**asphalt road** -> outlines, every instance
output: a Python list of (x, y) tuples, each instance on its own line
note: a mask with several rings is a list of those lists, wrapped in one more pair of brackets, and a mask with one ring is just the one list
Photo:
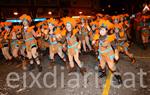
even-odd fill
[[(113, 80), (112, 76), (108, 71), (107, 73), (107, 77), (101, 79), (97, 77), (97, 71), (96, 66), (97, 62), (95, 59), (95, 57), (89, 54), (87, 55), (81, 55), (80, 58), (84, 63), (87, 70), (87, 74), (86, 72), (84, 77), (79, 73), (79, 69), (77, 72), (69, 74), (68, 73), (63, 63), (57, 55), (56, 57), (57, 63), (53, 69), (49, 69), (48, 66), (48, 56), (42, 56), (42, 65), (44, 69), (42, 73), (38, 73), (38, 70), (36, 69), (31, 72), (27, 71), (24, 71), (20, 68), (16, 68), (16, 66), (14, 63), (13, 65), (5, 64), (0, 63), (0, 95), (149, 95), (150, 91), (150, 48), (146, 50), (142, 50), (142, 49), (136, 46), (132, 46), (130, 50), (135, 56), (136, 58), (136, 62), (135, 64), (131, 64), (129, 58), (122, 54), (120, 54), (120, 58), (119, 63), (118, 62), (117, 66), (119, 69), (122, 76), (123, 81), (123, 85), (112, 85), (114, 81)], [(8, 85), (9, 81), (13, 86), (17, 84), (17, 88), (13, 88)], [(8, 75), (12, 74), (13, 71), (13, 75), (9, 78), (17, 80), (14, 80), (8, 81), (9, 76)], [(56, 85), (51, 86), (54, 82)], [(51, 76), (54, 74), (55, 77)], [(36, 78), (36, 82), (34, 81)], [(142, 73), (139, 72), (144, 72)], [(146, 86), (144, 87), (141, 86)]]

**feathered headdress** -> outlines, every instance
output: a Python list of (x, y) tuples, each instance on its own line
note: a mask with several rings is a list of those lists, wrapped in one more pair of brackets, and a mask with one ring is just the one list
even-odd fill
[(97, 32), (95, 35), (94, 33), (93, 40), (95, 41), (99, 39), (100, 36)]
[(44, 23), (45, 22), (40, 22), (36, 24), (36, 27), (41, 27)]
[(33, 21), (32, 20), (30, 16), (26, 14), (22, 14), (24, 15), (20, 16), (20, 20), (23, 20), (21, 21), (26, 20), (29, 22)]
[(117, 15), (121, 18), (124, 18), (125, 15), (123, 14)]
[(61, 32), (60, 28), (56, 28), (55, 32), (53, 33), (56, 35), (61, 33)]
[(107, 13), (103, 18), (103, 19), (108, 20), (110, 19), (110, 17)]
[(78, 25), (81, 21), (80, 18), (76, 18), (75, 20)]
[(10, 22), (4, 22), (3, 25), (6, 26), (11, 26), (13, 24)]
[(48, 28), (48, 25), (44, 25), (43, 28), (46, 29)]
[(48, 28), (46, 19), (45, 21), (37, 23), (36, 26), (38, 28), (40, 28), (42, 25), (42, 28), (47, 29)]
[(79, 31), (76, 29), (73, 30), (73, 35), (77, 35), (75, 34)]
[[(113, 35), (108, 35), (107, 37), (107, 41), (111, 42), (115, 40), (116, 38), (115, 34), (111, 34)], [(100, 37), (99, 33), (95, 33), (97, 34), (94, 34), (93, 39), (95, 41), (99, 39)]]
[(76, 22), (75, 19), (68, 17), (64, 18), (62, 18), (64, 24), (65, 26), (68, 22), (69, 23), (74, 27), (76, 26)]
[(114, 41), (116, 39), (116, 35), (114, 34), (109, 35), (107, 36), (107, 40), (110, 42)]
[(95, 15), (98, 17), (103, 17), (103, 14), (99, 13)]
[(27, 32), (31, 32), (35, 27), (36, 26), (32, 26), (28, 28)]
[(89, 24), (92, 26), (92, 25), (96, 25), (97, 27), (98, 23), (97, 21), (93, 21)]
[(123, 27), (122, 28), (122, 23), (118, 23), (120, 24), (114, 24), (114, 28), (122, 29)]
[(61, 32), (62, 37), (63, 36), (66, 36), (67, 31), (65, 30), (67, 29), (63, 29)]
[(112, 20), (118, 19), (119, 20), (120, 20), (120, 16), (112, 16)]
[(63, 22), (59, 22), (58, 25), (58, 27), (61, 27), (63, 24)]
[(21, 31), (22, 27), (23, 26), (17, 25), (15, 26), (13, 26), (12, 32), (14, 32)]
[(104, 27), (108, 29), (108, 30), (113, 28), (113, 24), (108, 20), (101, 19), (98, 23), (99, 28), (100, 27)]
[(129, 14), (124, 14), (125, 17), (129, 17)]
[(58, 21), (52, 18), (51, 18), (47, 20), (46, 19), (47, 23), (50, 23), (54, 25), (55, 26), (59, 25), (58, 24)]
[(0, 22), (0, 27), (4, 27), (4, 22)]

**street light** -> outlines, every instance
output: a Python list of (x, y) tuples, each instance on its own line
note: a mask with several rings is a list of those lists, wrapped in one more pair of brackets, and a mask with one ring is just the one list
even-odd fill
[(83, 12), (80, 11), (79, 14), (81, 15)]
[(123, 12), (125, 9), (126, 8), (122, 8)]
[(112, 7), (110, 6), (112, 5), (108, 5), (108, 8)]
[(14, 12), (14, 15), (18, 15), (18, 12)]
[(53, 13), (50, 11), (47, 13), (50, 15)]

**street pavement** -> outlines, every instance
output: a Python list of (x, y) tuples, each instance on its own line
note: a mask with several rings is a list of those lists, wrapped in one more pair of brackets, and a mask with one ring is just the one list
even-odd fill
[[(42, 56), (42, 64), (43, 68), (44, 68), (42, 73), (39, 73), (37, 69), (34, 70), (30, 72), (28, 71), (24, 71), (20, 68), (16, 68), (16, 64), (5, 64), (0, 63), (0, 95), (149, 95), (150, 91), (150, 48), (146, 50), (142, 50), (142, 49), (135, 45), (131, 46), (130, 50), (134, 55), (136, 59), (136, 63), (135, 64), (131, 64), (129, 58), (123, 54), (120, 54), (120, 59), (117, 65), (117, 67), (119, 70), (123, 80), (123, 84), (121, 85), (111, 85), (114, 83), (113, 76), (108, 70), (107, 73), (107, 77), (102, 78), (98, 78), (97, 68), (97, 64), (98, 62), (95, 57), (89, 54), (84, 55), (80, 55), (80, 59), (84, 62), (84, 66), (86, 67), (87, 71), (83, 77), (80, 73), (78, 69), (77, 72), (69, 74), (66, 68), (60, 58), (56, 55), (55, 58), (57, 61), (53, 69), (48, 68), (49, 64), (48, 55), (44, 56)], [(13, 72), (18, 75), (19, 79), (15, 82), (11, 82), (12, 85), (16, 85), (19, 87), (14, 88), (10, 87), (7, 80), (8, 76), (8, 75)], [(55, 78), (56, 86), (54, 87), (47, 87), (54, 83), (54, 80), (52, 75), (53, 73), (57, 73), (55, 74), (56, 80)], [(47, 86), (45, 85), (44, 80), (44, 79), (47, 73), (46, 82)], [(38, 83), (33, 83), (36, 76)], [(138, 74), (143, 71), (144, 72), (143, 76)], [(11, 79), (12, 78), (16, 79), (16, 77), (12, 75)], [(146, 86), (147, 87), (142, 87), (142, 85)], [(76, 80), (79, 79), (79, 81)]]

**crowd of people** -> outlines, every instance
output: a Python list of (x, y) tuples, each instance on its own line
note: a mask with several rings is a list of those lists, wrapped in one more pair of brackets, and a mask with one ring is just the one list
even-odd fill
[[(144, 48), (147, 48), (148, 41), (150, 32), (149, 31), (150, 26), (148, 22), (150, 17), (150, 16), (146, 16), (141, 14), (137, 14), (137, 17), (134, 17), (134, 20), (137, 22), (136, 25), (131, 24), (132, 17), (127, 14), (122, 14), (113, 16), (105, 15), (99, 13), (94, 17), (81, 16), (78, 18), (65, 17), (57, 19), (51, 18), (41, 22), (36, 23), (36, 25), (32, 25), (32, 19), (29, 15), (23, 14), (19, 19), (23, 22), (20, 24), (14, 25), (10, 22), (0, 22), (0, 46), (3, 55), (5, 59), (5, 63), (10, 63), (14, 62), (18, 64), (21, 64), (24, 70), (33, 70), (36, 65), (40, 73), (42, 71), (42, 67), (41, 63), (40, 54), (45, 52), (49, 55), (49, 68), (53, 68), (54, 64), (56, 64), (56, 61), (54, 57), (55, 54), (58, 54), (60, 58), (61, 58), (69, 73), (77, 70), (75, 64), (76, 62), (78, 67), (82, 75), (87, 71), (83, 63), (80, 59), (80, 54), (94, 54), (99, 63), (98, 65), (99, 69), (99, 78), (106, 76), (106, 66), (108, 66), (109, 70), (113, 73), (115, 78), (120, 85), (122, 83), (121, 76), (114, 72), (120, 72), (116, 66), (120, 57), (120, 53), (127, 55), (131, 59), (131, 63), (134, 64), (136, 60), (135, 59), (133, 54), (129, 51), (129, 47), (131, 42), (127, 39), (132, 39), (132, 31), (131, 27), (136, 26), (135, 28), (136, 32), (140, 31), (141, 36)], [(49, 52), (47, 52), (48, 48)]]

